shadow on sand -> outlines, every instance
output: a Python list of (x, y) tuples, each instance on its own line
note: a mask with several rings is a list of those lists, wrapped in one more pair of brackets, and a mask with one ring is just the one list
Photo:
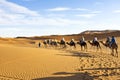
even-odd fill
[(93, 68), (83, 69), (86, 70), (120, 70), (120, 67), (114, 67), (116, 68), (112, 67), (114, 68)]
[[(75, 73), (61, 72), (56, 72), (58, 73), (54, 73), (53, 75), (57, 75), (62, 77), (49, 77), (41, 78), (31, 79), (34, 80), (94, 80), (95, 77), (98, 77), (96, 76), (90, 76), (90, 74), (86, 72), (84, 73)], [(62, 76), (63, 75), (65, 76)]]
[(89, 53), (76, 51), (65, 50), (63, 51), (67, 52), (71, 54), (58, 54), (56, 55), (67, 56), (78, 57), (78, 58), (82, 57), (95, 58), (95, 55), (93, 55)]
[[(96, 79), (99, 80), (103, 80), (99, 77), (103, 76), (101, 77), (110, 76), (114, 76), (118, 75), (116, 76), (120, 75), (120, 73), (119, 72), (115, 72), (111, 71), (113, 72), (109, 74), (104, 73), (102, 74), (98, 74), (94, 73), (96, 74), (88, 73), (87, 71), (85, 72), (79, 72), (75, 73), (63, 72), (58, 72), (53, 74), (54, 77), (47, 77), (41, 78), (31, 79), (34, 80), (92, 80)], [(120, 67), (116, 68), (98, 68), (86, 69), (83, 70), (99, 70), (101, 71), (104, 70), (108, 71), (106, 70), (118, 70), (119, 69), (120, 71)], [(55, 77), (56, 75), (60, 77)]]

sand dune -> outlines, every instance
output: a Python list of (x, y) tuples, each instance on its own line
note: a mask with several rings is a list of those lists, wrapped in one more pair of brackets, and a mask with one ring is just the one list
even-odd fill
[[(52, 47), (44, 48), (45, 47), (37, 48), (39, 40), (35, 40), (35, 44), (31, 44), (32, 40), (34, 43), (34, 40), (22, 39), (1, 39), (0, 42), (0, 80), (120, 80), (120, 56), (117, 58), (110, 55), (110, 50), (101, 45), (102, 47), (102, 51), (97, 51), (93, 48), (88, 44), (88, 52), (80, 51), (80, 47), (78, 44), (76, 49), (73, 48), (68, 46), (66, 49), (56, 48), (50, 48)], [(117, 38), (118, 44), (120, 47), (120, 39), (119, 37)], [(119, 53), (120, 53), (120, 49), (118, 49)]]
[[(76, 59), (69, 57), (62, 56), (59, 54), (68, 54), (66, 53), (61, 51), (55, 50), (46, 49), (32, 48), (20, 47), (16, 47), (9, 45), (11, 46), (7, 45), (0, 45), (0, 76), (1, 77), (0, 79), (4, 78), (17, 79), (29, 80), (31, 79), (43, 77), (47, 77), (51, 75), (52, 73), (64, 71), (74, 71), (74, 68), (71, 67), (75, 67), (74, 64), (76, 63)], [(75, 63), (73, 64), (71, 66), (71, 63)]]

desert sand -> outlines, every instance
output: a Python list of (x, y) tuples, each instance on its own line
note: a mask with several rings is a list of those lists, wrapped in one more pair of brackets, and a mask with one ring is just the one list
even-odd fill
[[(32, 44), (28, 43), (31, 41), (23, 39), (18, 40), (14, 39), (0, 39), (0, 80), (120, 80), (120, 54), (118, 58), (117, 58), (110, 55), (110, 50), (101, 45), (102, 46), (102, 50), (101, 51), (97, 51), (88, 44), (88, 50), (87, 52), (83, 51), (80, 50), (80, 46), (78, 44), (77, 49), (75, 49), (71, 47), (67, 47), (66, 49), (56, 48), (50, 48), (52, 47), (45, 48), (44, 46), (39, 48), (37, 42), (36, 44)], [(118, 43), (120, 47), (120, 43), (119, 42), (120, 40), (120, 38), (117, 38)], [(120, 52), (120, 48), (118, 50), (119, 54)]]

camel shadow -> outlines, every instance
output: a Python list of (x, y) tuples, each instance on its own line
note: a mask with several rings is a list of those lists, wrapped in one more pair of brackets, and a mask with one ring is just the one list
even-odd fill
[(82, 57), (95, 58), (95, 56), (89, 53), (84, 52), (80, 52), (76, 51), (64, 50), (69, 53), (71, 54), (58, 54), (56, 55), (67, 56), (78, 57), (78, 58)]
[[(89, 76), (91, 75), (87, 72), (81, 73), (83, 72), (79, 73), (81, 72), (76, 73), (62, 72), (58, 72), (53, 74), (54, 75), (60, 76), (58, 77), (47, 77), (41, 78), (31, 79), (34, 80), (95, 80), (93, 79), (99, 76)], [(65, 76), (62, 76), (63, 75)]]

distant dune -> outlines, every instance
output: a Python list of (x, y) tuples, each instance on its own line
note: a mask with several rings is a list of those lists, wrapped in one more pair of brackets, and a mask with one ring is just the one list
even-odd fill
[(64, 35), (57, 35), (43, 36), (29, 37), (16, 37), (18, 40), (18, 38), (22, 38), (34, 40), (38, 40), (51, 39), (58, 39), (59, 40), (64, 37), (66, 40), (69, 40), (73, 38), (76, 40), (78, 40), (82, 37), (80, 36), (83, 36), (87, 39), (85, 40), (89, 40), (94, 39), (92, 38), (96, 36), (100, 39), (102, 39), (108, 37), (106, 36), (111, 36), (120, 37), (120, 30), (101, 30), (103, 31), (97, 30), (89, 30), (82, 32), (78, 34), (74, 34)]

